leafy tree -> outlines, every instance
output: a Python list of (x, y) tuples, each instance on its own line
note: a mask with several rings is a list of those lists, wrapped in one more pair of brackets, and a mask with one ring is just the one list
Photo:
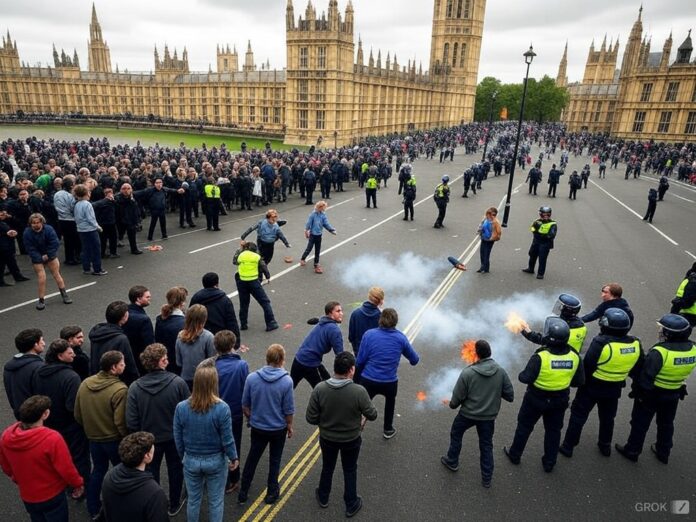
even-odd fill
[[(492, 77), (486, 77), (477, 86), (474, 121), (488, 121), (490, 113), (492, 94), (497, 90), (497, 96), (493, 106), (493, 121), (500, 120), (500, 111), (503, 107), (507, 107), (508, 119), (515, 120), (519, 118), (520, 109), (524, 84), (503, 84), (498, 80)], [(528, 84), (524, 120), (547, 121), (559, 121), (562, 109), (568, 104), (569, 96), (567, 90), (556, 86), (554, 80), (546, 75), (539, 81), (533, 78), (528, 78)]]

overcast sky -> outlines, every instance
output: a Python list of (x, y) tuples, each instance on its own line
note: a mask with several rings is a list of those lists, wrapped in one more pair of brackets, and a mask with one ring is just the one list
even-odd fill
[[(285, 41), (285, 11), (288, 0), (146, 0), (98, 0), (96, 8), (103, 35), (110, 47), (112, 67), (118, 65), (121, 71), (149, 71), (153, 69), (153, 50), (156, 43), (161, 52), (165, 43), (181, 52), (187, 46), (191, 71), (207, 71), (210, 63), (216, 71), (216, 43), (236, 45), (242, 65), (247, 43), (250, 39), (257, 65), (269, 59), (271, 67), (282, 69), (286, 64)], [(530, 70), (530, 76), (540, 78), (546, 73), (555, 79), (564, 45), (568, 39), (568, 76), (570, 82), (581, 80), (589, 46), (593, 38), (598, 49), (606, 32), (607, 40), (620, 38), (620, 60), (630, 30), (637, 17), (640, 0), (487, 0), (479, 77), (493, 76), (505, 82), (521, 82), (525, 69), (522, 55), (532, 42), (537, 56)], [(0, 31), (5, 35), (8, 28), (18, 45), (20, 59), (34, 65), (52, 63), (52, 44), (71, 53), (76, 47), (83, 71), (88, 68), (87, 45), (92, 2), (84, 0), (35, 0), (30, 4), (9, 0), (0, 0)], [(366, 61), (371, 49), (381, 49), (383, 62), (388, 51), (396, 53), (402, 66), (410, 58), (422, 63), (425, 71), (429, 61), (433, 0), (353, 0), (355, 15), (356, 48), (358, 32), (362, 38)], [(696, 9), (692, 0), (643, 0), (644, 35), (652, 36), (652, 52), (661, 51), (666, 37), (673, 31), (673, 57), (690, 28), (696, 25)], [(327, 8), (329, 0), (312, 0), (319, 16)], [(294, 0), (296, 17), (305, 12), (306, 1)], [(343, 13), (348, 0), (339, 0), (339, 8)]]

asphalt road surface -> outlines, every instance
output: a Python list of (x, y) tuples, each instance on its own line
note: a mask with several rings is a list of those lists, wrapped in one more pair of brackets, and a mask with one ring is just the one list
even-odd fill
[[(672, 458), (666, 467), (648, 451), (654, 436), (654, 424), (639, 463), (633, 464), (615, 453), (608, 459), (600, 456), (595, 444), (598, 426), (594, 411), (572, 460), (561, 456), (553, 473), (545, 474), (541, 465), (543, 428), (538, 423), (519, 467), (511, 465), (501, 452), (512, 440), (524, 388), (516, 377), (535, 347), (503, 327), (509, 312), (517, 312), (539, 330), (560, 292), (578, 295), (586, 313), (599, 303), (602, 284), (619, 281), (637, 317), (632, 333), (642, 339), (645, 350), (657, 341), (656, 319), (667, 311), (677, 285), (696, 258), (696, 189), (673, 181), (664, 201), (659, 203), (652, 226), (642, 220), (649, 188), (657, 184), (653, 176), (624, 180), (623, 170), (609, 170), (606, 179), (599, 180), (594, 164), (588, 188), (579, 190), (576, 202), (568, 199), (568, 174), (590, 160), (586, 157), (572, 158), (555, 199), (546, 196), (546, 176), (554, 158), (543, 162), (544, 179), (536, 196), (527, 195), (526, 171), (516, 171), (510, 223), (491, 253), (491, 274), (479, 274), (476, 228), (488, 206), (502, 207), (509, 177), (489, 178), (477, 195), (461, 199), (463, 168), (480, 157), (460, 155), (442, 164), (421, 159), (413, 163), (418, 189), (415, 221), (403, 221), (395, 177), (377, 194), (378, 209), (366, 209), (364, 193), (351, 182), (343, 193), (332, 193), (328, 215), (339, 235), (324, 234), (323, 275), (297, 265), (304, 246), (303, 227), (310, 209), (295, 194), (278, 206), (292, 249), (277, 244), (268, 291), (281, 329), (266, 334), (260, 307), (252, 301), (248, 330), (241, 341), (251, 348), (245, 356), (253, 371), (263, 365), (265, 348), (274, 341), (284, 345), (288, 353), (287, 368), (309, 327), (306, 319), (321, 315), (326, 301), (340, 300), (346, 313), (342, 328), (346, 345), (349, 313), (364, 301), (369, 286), (379, 283), (386, 291), (386, 306), (396, 307), (400, 315), (399, 327), (408, 335), (421, 357), (420, 365), (401, 364), (394, 439), (382, 438), (383, 397), (375, 398), (380, 417), (364, 429), (358, 488), (365, 505), (356, 518), (367, 520), (553, 519), (558, 520), (653, 520), (672, 517), (671, 510), (689, 510), (682, 501), (696, 502), (693, 480), (696, 456), (692, 448), (696, 426), (696, 391), (678, 406)], [(154, 297), (148, 311), (153, 321), (169, 287), (182, 284), (195, 293), (203, 273), (214, 270), (221, 275), (221, 288), (231, 294), (238, 311), (231, 258), (241, 233), (265, 213), (263, 207), (250, 212), (234, 211), (221, 219), (222, 233), (206, 232), (202, 215), (196, 229), (179, 230), (177, 217), (168, 215), (169, 241), (154, 241), (164, 249), (134, 258), (124, 248), (120, 259), (104, 261), (105, 278), (83, 275), (80, 267), (63, 267), (63, 274), (75, 304), (66, 306), (54, 295), (43, 312), (35, 311), (35, 278), (25, 256), (19, 264), (32, 281), (0, 290), (0, 347), (3, 361), (14, 355), (13, 336), (23, 328), (41, 327), (48, 344), (65, 324), (78, 323), (87, 331), (101, 320), (108, 302), (127, 299), (127, 289), (136, 283), (148, 286)], [(456, 412), (443, 405), (461, 368), (460, 349), (463, 341), (479, 338), (491, 340), (493, 356), (507, 369), (515, 385), (515, 403), (503, 403), (494, 438), (495, 471), (491, 490), (481, 488), (477, 439), (473, 430), (465, 435), (459, 472), (451, 473), (438, 461), (447, 448), (451, 422)], [(303, 419), (311, 387), (303, 381), (296, 391), (295, 437), (287, 441), (283, 458), (280, 501), (273, 507), (262, 504), (268, 459), (260, 463), (246, 507), (237, 506), (235, 497), (226, 497), (225, 520), (334, 520), (343, 518), (342, 477), (338, 467), (328, 510), (319, 508), (314, 498), (321, 461), (315, 429)], [(529, 227), (541, 205), (552, 205), (559, 232), (543, 282), (523, 273), (531, 238)], [(432, 229), (437, 210), (432, 199), (434, 187), (445, 173), (451, 177), (452, 195), (443, 230)], [(3, 474), (0, 504), (4, 520), (27, 518), (15, 487)], [(625, 395), (619, 405), (614, 440), (623, 444), (628, 436), (631, 402)], [(88, 520), (84, 505), (71, 503), (71, 520)], [(1, 425), (6, 426), (14, 420), (4, 399), (0, 408)], [(446, 256), (460, 257), (470, 270), (454, 271)], [(247, 429), (242, 444), (242, 464), (248, 448)], [(589, 337), (598, 333), (597, 323), (589, 324)], [(284, 255), (293, 255), (294, 264), (283, 263)], [(325, 363), (330, 370), (334, 357), (326, 356)], [(57, 291), (49, 278), (49, 292)], [(176, 519), (185, 520), (185, 509)]]

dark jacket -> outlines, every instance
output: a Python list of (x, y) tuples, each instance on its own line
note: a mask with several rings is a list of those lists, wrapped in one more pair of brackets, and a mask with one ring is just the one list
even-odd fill
[(121, 328), (128, 338), (133, 355), (139, 374), (143, 375), (145, 372), (140, 360), (140, 355), (145, 349), (149, 345), (155, 342), (154, 330), (152, 322), (143, 307), (132, 303), (128, 305), (128, 311), (129, 315), (128, 320)]
[(166, 495), (161, 487), (154, 479), (150, 472), (126, 467), (122, 462), (108, 472), (104, 479), (102, 487), (102, 493), (105, 517), (106, 522), (168, 522), (168, 501)]
[(105, 198), (92, 203), (95, 213), (96, 219), (99, 225), (112, 225), (116, 224), (116, 205), (115, 200), (111, 200)]
[(357, 353), (363, 336), (366, 331), (370, 329), (377, 328), (381, 314), (380, 309), (370, 301), (365, 301), (360, 308), (356, 309), (351, 314), (349, 322), (349, 341), (354, 352)]
[(587, 323), (601, 318), (606, 310), (610, 308), (618, 308), (624, 311), (629, 317), (631, 322), (631, 326), (633, 325), (634, 317), (633, 313), (627, 301), (623, 297), (602, 302), (591, 312), (581, 317), (583, 322)]
[(129, 431), (146, 431), (154, 434), (156, 443), (166, 442), (173, 440), (173, 421), (176, 405), (189, 397), (190, 393), (185, 381), (173, 373), (161, 370), (155, 370), (136, 380), (129, 388), (126, 409), (126, 420)]
[(16, 253), (15, 244), (15, 238), (11, 238), (6, 234), (11, 230), (13, 230), (8, 223), (4, 221), (0, 221), (0, 254), (9, 255), (13, 255)]
[(305, 338), (297, 351), (295, 358), (299, 363), (306, 367), (313, 368), (319, 367), (322, 363), (323, 355), (328, 353), (333, 349), (335, 354), (343, 352), (343, 341), (342, 334), (337, 322), (327, 316), (320, 317), (319, 322)]
[(217, 356), (215, 361), (215, 365), (218, 372), (219, 390), (219, 396), (227, 403), (230, 408), (232, 419), (241, 419), (243, 415), (242, 408), (242, 397), (245, 383), (249, 373), (248, 363), (235, 353), (230, 353)]
[(115, 195), (116, 209), (116, 214), (117, 222), (127, 227), (134, 227), (138, 225), (140, 221), (140, 210), (137, 201), (132, 197), (126, 198), (120, 194)]
[(236, 335), (237, 339), (236, 347), (240, 347), (240, 332), (233, 304), (230, 298), (220, 288), (203, 288), (194, 294), (190, 301), (190, 306), (196, 304), (200, 304), (206, 307), (208, 314), (205, 328), (214, 334), (222, 330), (230, 330)]
[(51, 400), (50, 414), (43, 425), (61, 432), (77, 424), (73, 415), (75, 400), (81, 381), (76, 372), (66, 363), (58, 362), (43, 365), (39, 367), (33, 376), (33, 393), (48, 396)]
[(81, 381), (85, 380), (90, 374), (90, 359), (88, 355), (83, 351), (81, 347), (73, 346), (73, 350), (75, 354), (75, 357), (73, 361), (71, 366), (73, 370), (77, 373)]
[(172, 314), (165, 320), (158, 314), (155, 326), (155, 342), (163, 344), (167, 349), (169, 364), (166, 370), (180, 376), (181, 369), (176, 363), (176, 340), (180, 331), (183, 330), (185, 322), (185, 316)]
[(10, 406), (13, 410), (15, 417), (19, 421), (19, 408), (23, 402), (34, 394), (33, 385), (33, 380), (34, 374), (44, 363), (43, 359), (38, 355), (33, 353), (18, 353), (9, 361), (5, 364), (3, 374), (3, 379), (6, 392)]
[(107, 323), (99, 323), (91, 329), (88, 336), (91, 344), (90, 361), (90, 373), (93, 375), (100, 371), (99, 363), (102, 355), (108, 351), (114, 350), (123, 352), (126, 366), (124, 372), (121, 376), (121, 380), (128, 385), (135, 381), (139, 376), (139, 374), (128, 339), (121, 327), (115, 324)]
[(501, 398), (509, 402), (514, 401), (514, 389), (507, 373), (495, 360), (489, 357), (470, 365), (463, 369), (454, 387), (449, 405), (453, 409), (460, 407), (461, 414), (470, 419), (479, 420), (492, 420), (497, 417), (501, 404)]
[(39, 264), (43, 263), (42, 255), (47, 255), (49, 260), (56, 258), (60, 243), (57, 235), (54, 229), (49, 224), (44, 224), (42, 230), (37, 233), (31, 227), (27, 227), (24, 231), (23, 238), (25, 248), (30, 257), (33, 264)]

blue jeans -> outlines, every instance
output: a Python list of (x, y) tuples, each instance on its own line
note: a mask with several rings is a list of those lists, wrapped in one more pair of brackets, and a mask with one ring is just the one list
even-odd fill
[(319, 263), (320, 253), (321, 251), (322, 235), (317, 235), (311, 234), (308, 240), (307, 246), (304, 252), (301, 257), (302, 260), (305, 260), (309, 255), (313, 248), (314, 250), (314, 264), (316, 267)]
[(99, 272), (102, 270), (101, 257), (101, 243), (98, 231), (95, 230), (90, 232), (80, 232), (79, 235), (82, 246), (81, 256), (83, 271), (90, 271), (90, 266), (92, 271)]
[(279, 493), (279, 487), (278, 478), (280, 470), (281, 460), (285, 442), (287, 435), (287, 429), (276, 430), (272, 431), (256, 429), (252, 427), (251, 432), (249, 453), (247, 457), (242, 475), (241, 491), (248, 492), (255, 473), (256, 468), (261, 457), (267, 445), (269, 446), (269, 467), (267, 483), (267, 493), (271, 494), (275, 494)]
[(476, 426), (479, 442), (481, 475), (484, 481), (489, 481), (491, 480), (494, 467), (493, 448), (492, 440), (495, 426), (494, 420), (476, 420), (465, 417), (460, 411), (453, 421), (450, 433), (450, 445), (447, 454), (446, 460), (451, 464), (455, 466), (459, 464), (459, 458), (462, 447), (462, 439), (465, 432), (471, 427)]
[(342, 443), (330, 441), (320, 436), (320, 445), (322, 453), (322, 467), (318, 492), (318, 496), (322, 502), (328, 502), (332, 486), (332, 480), (339, 453), (341, 454), (341, 459), (344, 478), (344, 502), (348, 510), (353, 509), (358, 501), (357, 490), (357, 464), (362, 440), (360, 436), (352, 441)]
[(493, 241), (483, 240), (482, 239), (480, 247), (480, 255), (481, 267), (480, 267), (483, 272), (489, 272), (490, 266), (490, 256), (494, 243)]
[(225, 482), (227, 477), (228, 463), (226, 456), (222, 453), (212, 455), (198, 456), (186, 454), (183, 459), (185, 483), (188, 493), (187, 518), (188, 522), (197, 522), (199, 518), (200, 507), (202, 499), (204, 487), (207, 487), (208, 505), (208, 521), (213, 522), (222, 522), (223, 518)]
[(118, 454), (118, 449), (119, 441), (99, 442), (90, 441), (89, 445), (93, 466), (92, 472), (87, 490), (86, 499), (88, 511), (91, 516), (97, 515), (101, 509), (101, 501), (100, 497), (103, 480), (107, 471), (109, 466), (109, 461), (114, 466), (120, 463), (120, 458)]
[(34, 503), (24, 502), (25, 507), (30, 516), (31, 522), (68, 522), (69, 518), (69, 513), (67, 499), (64, 491), (56, 496), (43, 502)]

